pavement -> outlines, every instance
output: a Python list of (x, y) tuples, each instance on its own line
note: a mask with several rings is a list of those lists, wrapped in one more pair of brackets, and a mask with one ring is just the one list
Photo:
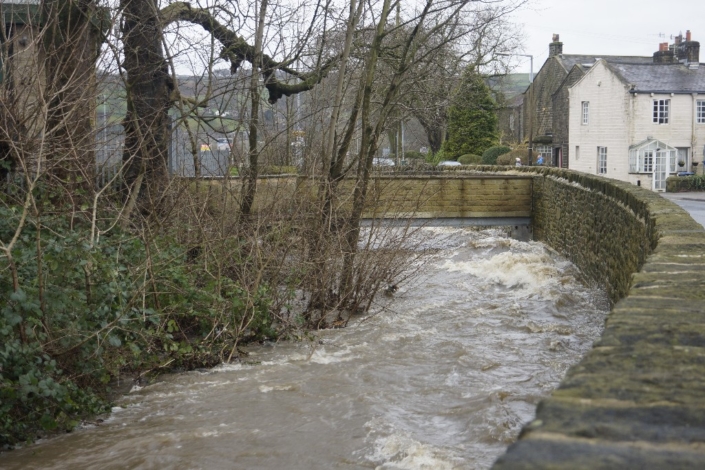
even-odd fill
[(682, 192), (678, 193), (660, 193), (661, 196), (677, 204), (688, 212), (695, 221), (705, 227), (705, 192)]

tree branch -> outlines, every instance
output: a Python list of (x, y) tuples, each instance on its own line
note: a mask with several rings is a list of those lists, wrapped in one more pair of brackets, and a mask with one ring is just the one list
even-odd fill
[[(175, 2), (160, 10), (160, 17), (163, 28), (174, 22), (182, 21), (199, 25), (223, 45), (221, 56), (231, 62), (231, 73), (234, 74), (238, 69), (243, 61), (254, 63), (255, 57), (255, 49), (243, 38), (223, 25), (206, 9), (192, 7), (188, 2)], [(310, 90), (323, 79), (338, 60), (338, 56), (329, 59), (316, 70), (308, 73), (301, 73), (288, 67), (289, 62), (278, 62), (265, 54), (261, 54), (259, 66), (265, 78), (265, 85), (269, 93), (269, 102), (273, 104), (283, 96), (288, 96)], [(300, 80), (297, 84), (287, 84), (279, 82), (275, 75), (275, 71), (281, 71)]]

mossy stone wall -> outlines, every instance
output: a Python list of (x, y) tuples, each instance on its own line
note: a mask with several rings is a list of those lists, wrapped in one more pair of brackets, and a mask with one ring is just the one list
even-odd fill
[(494, 470), (517, 469), (684, 469), (705, 468), (705, 282), (705, 230), (681, 208), (655, 193), (629, 184), (588, 175), (547, 168), (522, 168), (518, 171), (536, 174), (534, 185), (534, 235), (572, 260), (591, 279), (604, 285), (616, 304), (609, 315), (603, 335), (581, 362), (570, 369), (557, 390), (538, 405), (536, 418), (524, 427), (520, 437), (494, 465)]

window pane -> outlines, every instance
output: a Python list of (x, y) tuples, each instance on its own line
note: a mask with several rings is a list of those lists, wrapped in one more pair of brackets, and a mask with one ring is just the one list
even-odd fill
[(607, 147), (598, 147), (598, 163), (597, 174), (607, 174)]
[(642, 172), (653, 172), (653, 152), (651, 151), (645, 151), (644, 154), (643, 168)]
[(660, 124), (667, 124), (669, 121), (669, 114), (670, 100), (653, 100), (653, 122)]

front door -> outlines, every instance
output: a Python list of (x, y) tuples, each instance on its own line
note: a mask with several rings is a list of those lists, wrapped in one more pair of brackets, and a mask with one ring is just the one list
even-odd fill
[(666, 180), (668, 176), (669, 165), (668, 159), (670, 152), (657, 150), (654, 163), (653, 184), (653, 191), (665, 191), (666, 187)]

